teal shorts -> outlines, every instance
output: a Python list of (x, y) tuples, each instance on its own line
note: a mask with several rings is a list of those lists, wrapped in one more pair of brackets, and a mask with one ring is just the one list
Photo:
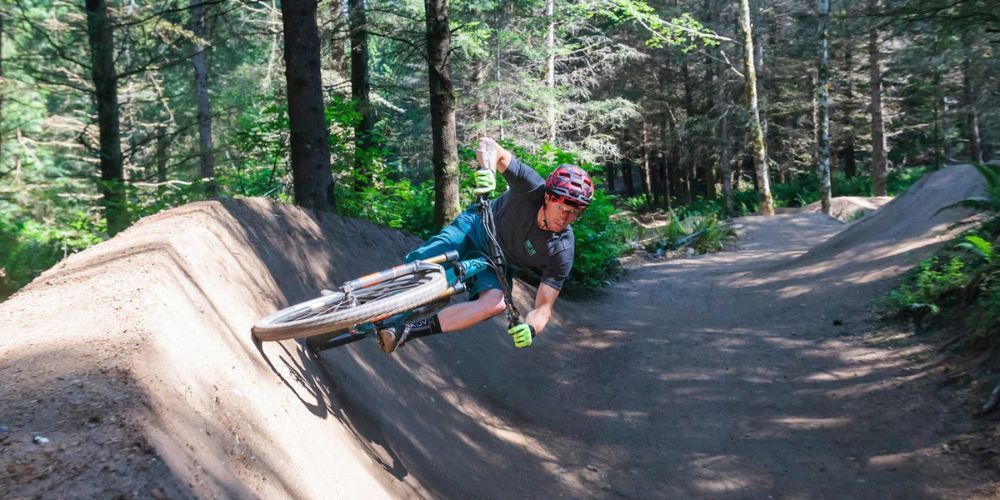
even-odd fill
[[(461, 213), (451, 224), (444, 228), (437, 234), (426, 241), (419, 247), (406, 255), (405, 260), (407, 262), (429, 258), (453, 250), (458, 251), (460, 261), (488, 256), (484, 227), (475, 205)], [(471, 299), (475, 300), (481, 292), (490, 289), (502, 290), (499, 280), (492, 269), (487, 269), (474, 276), (471, 280), (466, 282), (468, 291)], [(512, 281), (512, 272), (508, 267), (508, 286)]]

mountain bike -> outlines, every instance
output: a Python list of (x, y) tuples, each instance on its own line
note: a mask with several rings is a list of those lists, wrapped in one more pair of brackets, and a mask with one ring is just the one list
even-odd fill
[(345, 282), (336, 291), (324, 291), (319, 297), (289, 306), (259, 320), (252, 327), (253, 336), (260, 341), (271, 341), (306, 338), (307, 347), (316, 351), (328, 349), (357, 341), (370, 336), (384, 325), (397, 325), (432, 315), (445, 306), (453, 296), (464, 292), (469, 281), (479, 273), (492, 271), (497, 274), (505, 296), (507, 319), (511, 326), (520, 322), (520, 313), (513, 304), (503, 253), (497, 240), (490, 202), (484, 195), (477, 198), (477, 210), (484, 228), (488, 253), (460, 261), (458, 253), (454, 251), (390, 268)]

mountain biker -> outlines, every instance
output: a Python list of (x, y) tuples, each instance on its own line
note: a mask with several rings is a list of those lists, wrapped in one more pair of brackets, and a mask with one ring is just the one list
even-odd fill
[[(510, 189), (491, 203), (498, 239), (509, 269), (508, 276), (520, 269), (540, 269), (542, 278), (537, 291), (533, 308), (520, 323), (507, 329), (517, 348), (529, 347), (534, 337), (544, 329), (550, 318), (553, 306), (572, 267), (574, 254), (574, 237), (571, 225), (590, 203), (594, 192), (593, 183), (588, 173), (579, 167), (566, 164), (560, 166), (545, 180), (534, 170), (524, 164), (490, 138), (483, 138), (477, 150), (477, 159), (484, 169), (476, 172), (474, 194), (481, 195), (490, 194), (496, 187), (495, 171), (500, 171)], [(484, 272), (475, 276), (468, 289), (471, 301), (447, 306), (434, 316), (411, 323), (383, 327), (377, 332), (379, 344), (383, 351), (390, 353), (409, 340), (445, 332), (461, 330), (500, 314), (505, 310), (505, 297), (496, 273)], [(461, 260), (489, 254), (481, 219), (474, 206), (462, 213), (447, 227), (405, 257), (408, 262), (427, 258), (457, 249)]]

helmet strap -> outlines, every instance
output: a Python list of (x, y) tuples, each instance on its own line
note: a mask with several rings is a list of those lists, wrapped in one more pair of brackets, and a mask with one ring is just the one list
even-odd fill
[(545, 213), (545, 208), (546, 204), (544, 202), (543, 205), (539, 208), (539, 212), (541, 225), (541, 229), (546, 230), (548, 229), (547, 220)]

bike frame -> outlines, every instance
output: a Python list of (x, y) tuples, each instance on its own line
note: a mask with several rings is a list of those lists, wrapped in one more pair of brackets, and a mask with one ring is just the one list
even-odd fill
[(489, 198), (478, 196), (477, 208), (488, 237), (487, 246), (492, 255), (459, 261), (458, 252), (450, 251), (433, 257), (404, 264), (348, 281), (339, 289), (350, 298), (353, 291), (362, 289), (404, 276), (420, 272), (444, 272), (449, 286), (431, 302), (418, 308), (357, 325), (347, 330), (306, 338), (306, 344), (314, 352), (333, 348), (360, 340), (374, 334), (382, 324), (400, 324), (416, 317), (425, 316), (435, 313), (446, 305), (452, 296), (466, 291), (466, 281), (487, 269), (492, 269), (496, 272), (505, 296), (506, 316), (510, 327), (519, 322), (519, 313), (512, 301), (512, 294), (506, 278), (506, 268), (502, 251), (495, 237), (495, 232)]

